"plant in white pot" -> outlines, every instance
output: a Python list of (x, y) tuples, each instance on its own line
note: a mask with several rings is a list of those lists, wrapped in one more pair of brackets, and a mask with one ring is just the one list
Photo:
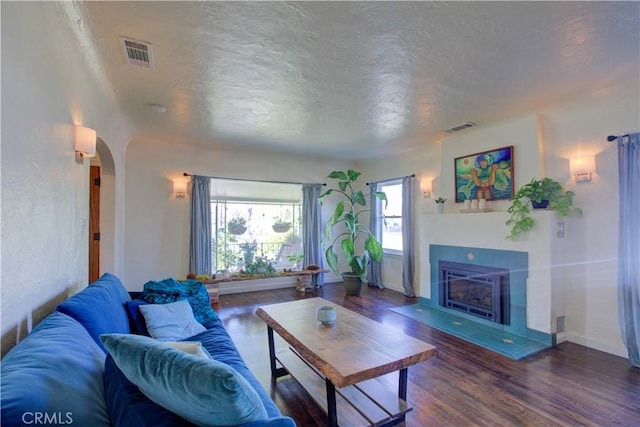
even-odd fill
[(442, 214), (444, 211), (444, 205), (447, 200), (448, 199), (441, 197), (439, 197), (434, 200), (434, 201), (436, 204), (436, 211), (438, 214)]
[[(371, 260), (381, 261), (383, 252), (381, 244), (367, 227), (361, 223), (361, 214), (371, 211), (367, 208), (367, 200), (371, 193), (365, 194), (362, 190), (356, 189), (354, 185), (361, 173), (353, 170), (345, 171), (332, 171), (327, 178), (337, 180), (337, 187), (328, 189), (318, 197), (321, 204), (324, 198), (334, 193), (340, 194), (341, 199), (337, 204), (331, 218), (326, 225), (323, 240), (325, 247), (325, 256), (330, 268), (337, 273), (338, 269), (338, 255), (335, 247), (339, 247), (351, 271), (342, 273), (346, 294), (359, 294), (362, 283), (367, 283), (367, 268)], [(376, 198), (387, 202), (386, 194), (382, 192), (373, 192)], [(334, 226), (339, 228), (339, 234), (333, 239), (331, 230)]]

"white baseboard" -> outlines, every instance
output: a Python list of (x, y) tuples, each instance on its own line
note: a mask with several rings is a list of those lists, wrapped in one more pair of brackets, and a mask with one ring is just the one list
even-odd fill
[[(248, 280), (233, 282), (222, 282), (218, 285), (220, 286), (219, 295), (240, 293), (264, 290), (278, 289), (292, 287), (296, 286), (296, 277), (273, 277), (275, 278)], [(341, 276), (334, 273), (325, 273), (324, 279), (324, 283), (341, 283), (343, 280)], [(401, 285), (391, 284), (385, 284), (385, 288), (402, 293), (404, 290)]]
[(400, 285), (392, 283), (384, 283), (385, 289), (387, 289), (399, 292), (400, 293), (404, 293), (404, 289), (402, 285)]
[(334, 273), (325, 273), (324, 276), (324, 283), (339, 283), (343, 281), (343, 277)]
[[(238, 281), (234, 282), (221, 282), (219, 285), (219, 295), (242, 293), (264, 290), (278, 289), (292, 287), (296, 287), (296, 277), (273, 277), (273, 278), (249, 280)], [(333, 283), (342, 282), (342, 278), (341, 276), (329, 273), (325, 273), (324, 283)]]
[(296, 286), (296, 277), (274, 277), (274, 278), (250, 280), (231, 282), (221, 282), (219, 285), (219, 295), (240, 293), (284, 288)]
[(561, 332), (563, 333), (557, 333), (556, 336), (556, 344), (559, 344), (563, 342), (569, 341), (567, 336), (566, 332)]
[(606, 343), (596, 339), (579, 334), (567, 332), (566, 336), (568, 341), (594, 349), (618, 356), (628, 359), (628, 353), (624, 346), (620, 347)]

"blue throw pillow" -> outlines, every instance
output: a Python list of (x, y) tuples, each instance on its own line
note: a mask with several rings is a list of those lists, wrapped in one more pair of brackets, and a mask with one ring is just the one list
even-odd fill
[(46, 414), (50, 417), (50, 423), (58, 425), (66, 424), (81, 426), (110, 426), (103, 383), (103, 374), (105, 353), (94, 341), (83, 326), (71, 317), (59, 312), (54, 312), (37, 325), (29, 335), (11, 350), (7, 354), (2, 360), (0, 378), (2, 387), (0, 400), (2, 426), (20, 426), (39, 423), (34, 417), (38, 414)]
[(125, 308), (129, 321), (131, 333), (140, 335), (144, 335), (149, 336), (146, 323), (144, 317), (140, 311), (138, 306), (149, 304), (149, 303), (141, 299), (134, 299), (134, 300), (125, 302), (124, 304)]
[(126, 427), (130, 426), (141, 427), (196, 427), (188, 422), (176, 414), (148, 399), (137, 386), (128, 380), (115, 363), (111, 355), (108, 355), (105, 362), (104, 383), (108, 411), (112, 426)]
[(123, 304), (131, 299), (123, 284), (115, 275), (104, 273), (98, 280), (70, 298), (64, 301), (56, 307), (56, 311), (61, 312), (73, 318), (83, 325), (98, 345), (103, 348), (99, 336), (105, 333), (130, 333), (129, 321)]
[(216, 312), (211, 308), (209, 295), (204, 284), (195, 280), (187, 280), (180, 282), (170, 278), (158, 282), (156, 281), (150, 281), (144, 284), (143, 290), (142, 299), (150, 303), (157, 304), (163, 304), (185, 299), (188, 301), (192, 308), (195, 317), (198, 322), (203, 323), (209, 322), (218, 319)]
[(267, 419), (267, 413), (257, 393), (246, 380), (231, 367), (218, 361), (203, 358), (183, 352), (151, 338), (137, 335), (115, 334), (101, 335), (102, 343), (109, 351), (119, 369), (134, 384), (152, 401), (191, 422), (200, 426), (230, 426), (248, 422)]
[(198, 334), (207, 330), (204, 326), (196, 321), (193, 314), (192, 308), (186, 300), (183, 300), (166, 304), (154, 304), (140, 305), (139, 309), (144, 317), (147, 327), (150, 336), (159, 340), (166, 341), (178, 341)]

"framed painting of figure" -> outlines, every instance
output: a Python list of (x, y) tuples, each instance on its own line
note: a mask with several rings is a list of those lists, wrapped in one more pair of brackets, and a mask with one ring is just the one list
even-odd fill
[(514, 171), (513, 152), (513, 146), (509, 146), (463, 156), (454, 159), (455, 183), (455, 202), (477, 199), (495, 200), (504, 199), (511, 199), (514, 193), (513, 184)]

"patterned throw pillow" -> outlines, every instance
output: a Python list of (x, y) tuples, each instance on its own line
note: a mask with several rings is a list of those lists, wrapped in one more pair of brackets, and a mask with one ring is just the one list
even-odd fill
[(147, 302), (154, 304), (164, 304), (186, 299), (191, 306), (195, 317), (198, 322), (203, 323), (209, 322), (218, 319), (216, 312), (211, 308), (209, 295), (204, 284), (195, 280), (187, 280), (179, 282), (172, 278), (168, 278), (161, 281), (150, 281), (144, 284), (143, 291), (141, 298)]

